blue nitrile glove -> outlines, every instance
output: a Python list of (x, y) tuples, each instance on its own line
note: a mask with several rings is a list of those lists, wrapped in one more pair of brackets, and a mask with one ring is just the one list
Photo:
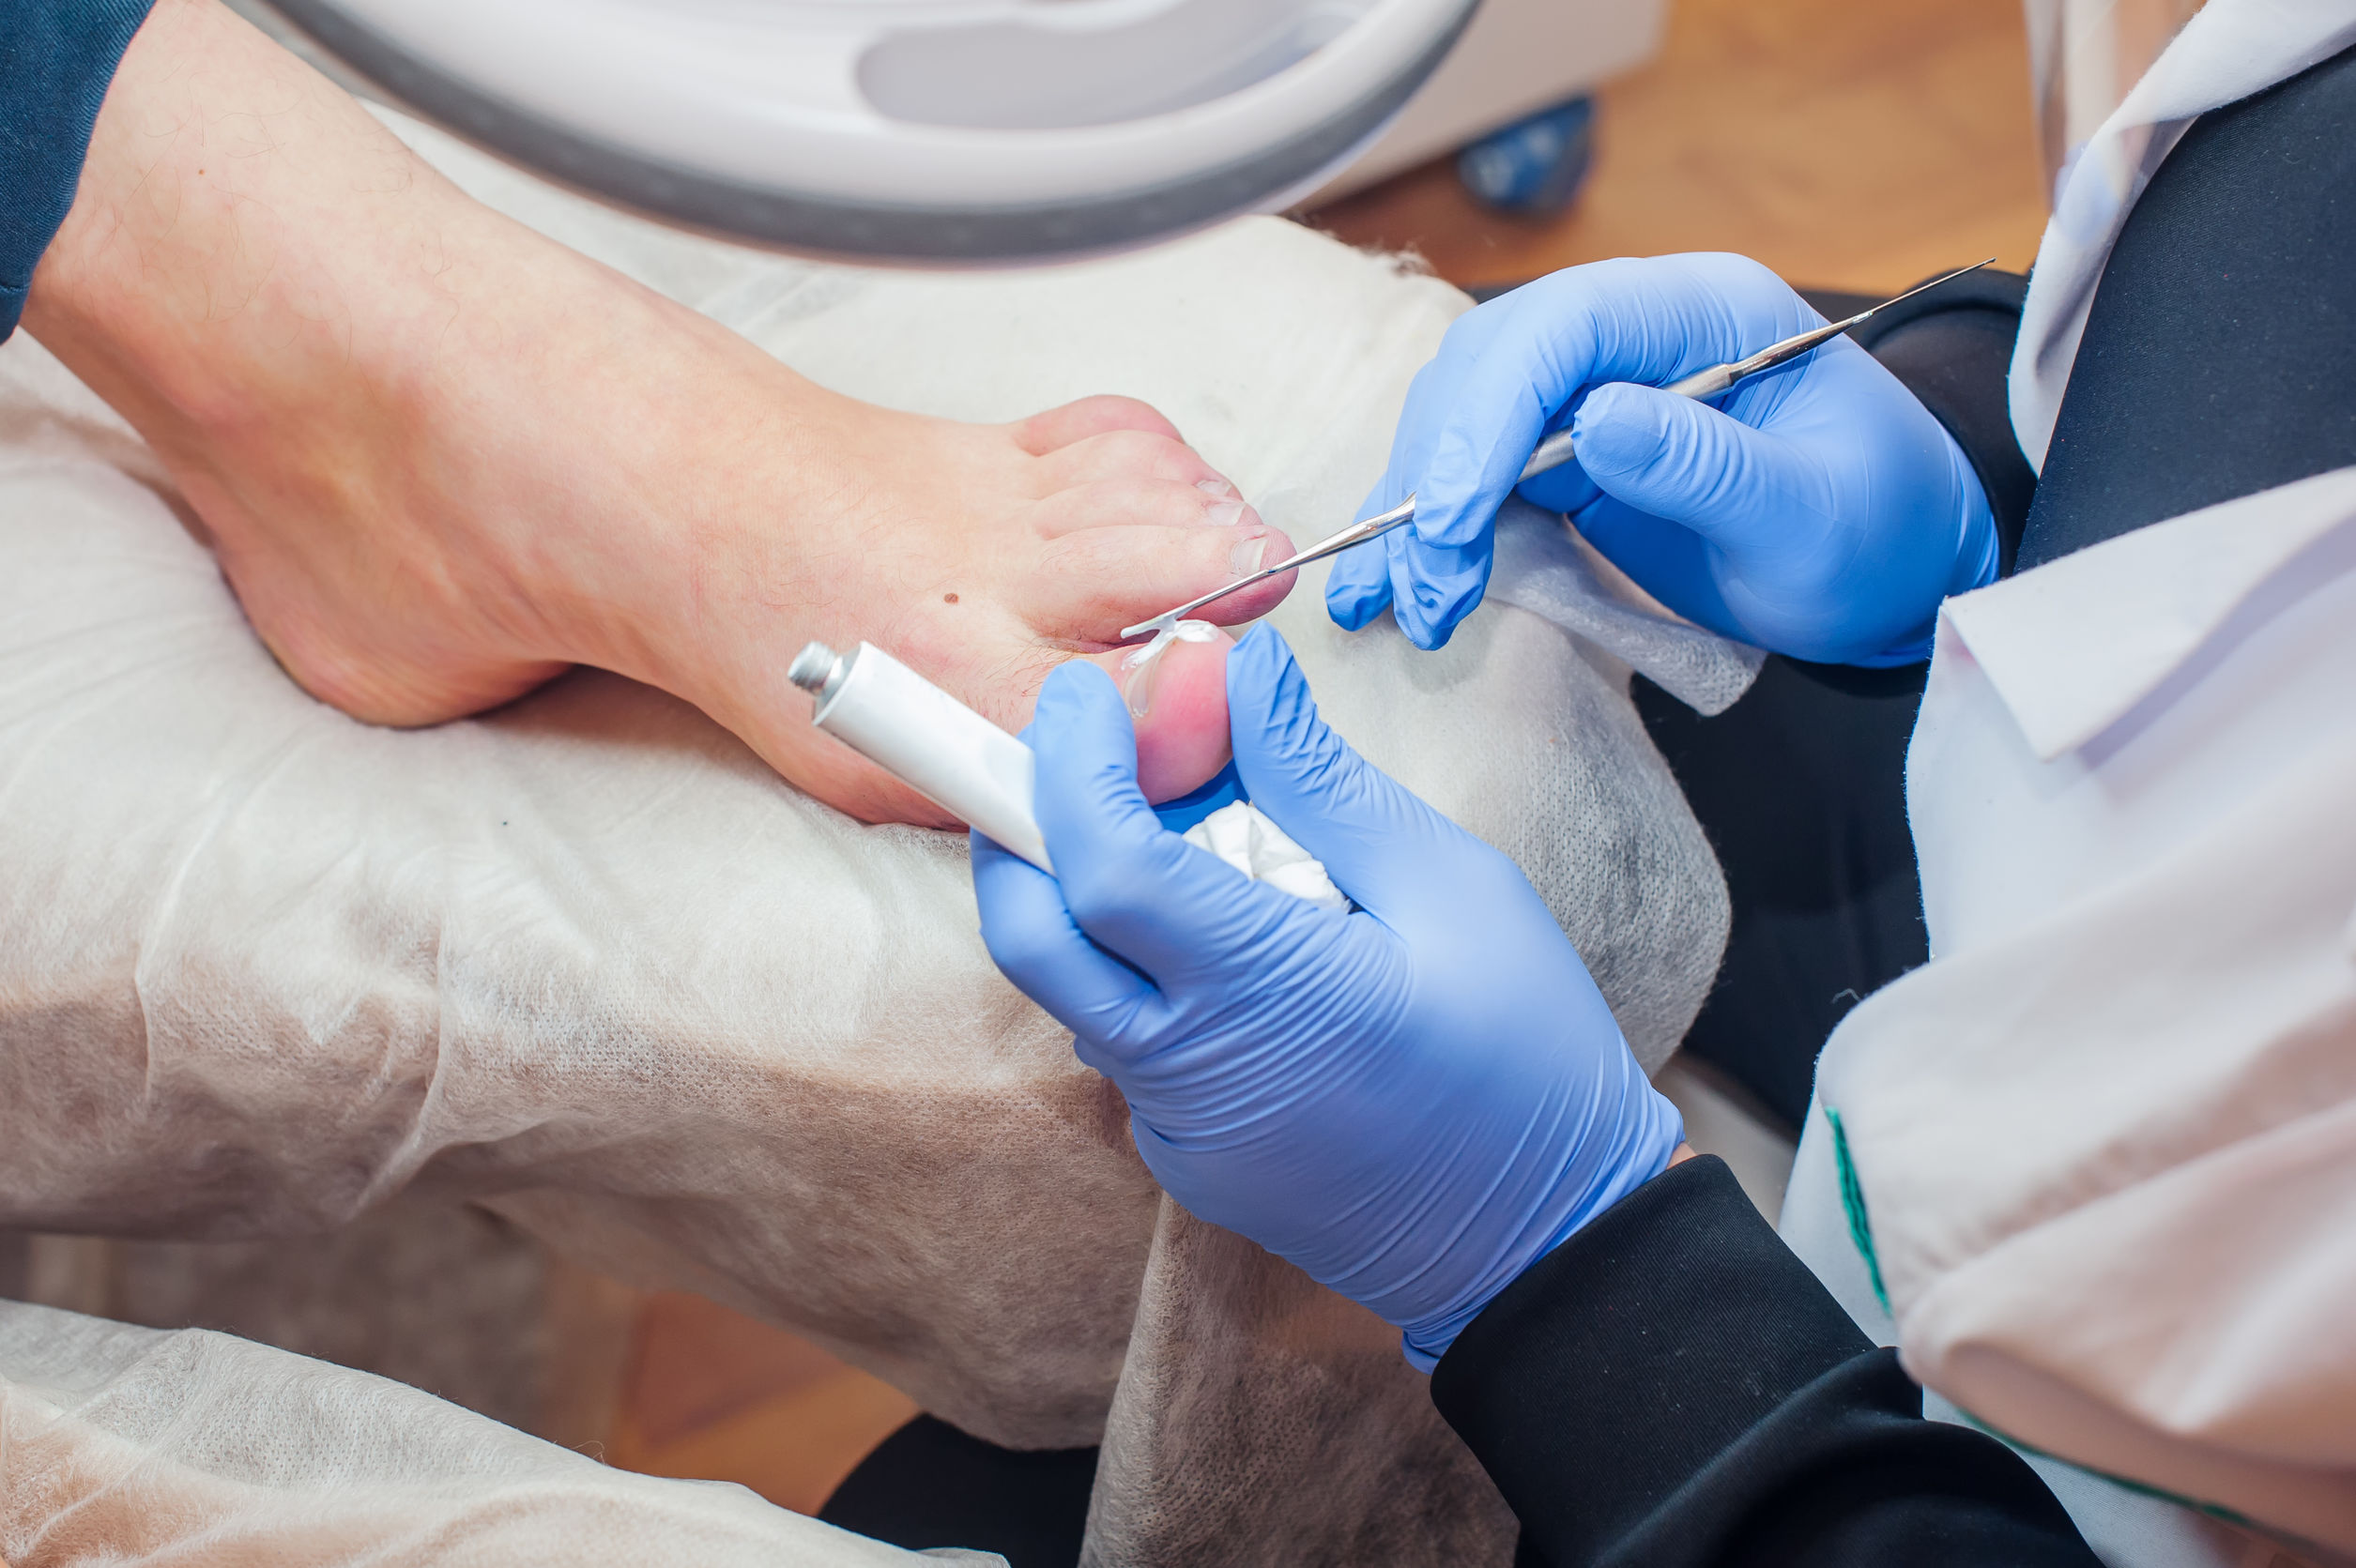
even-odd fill
[(975, 836), (973, 870), (986, 941), (1005, 974), (1075, 1033), (1078, 1053), (1127, 1096), (1136, 1145), (1159, 1182), (1187, 1211), (1254, 1240), (1403, 1330), (1409, 1359), (1427, 1369), (1492, 1298), (1573, 1231), (1666, 1166), (1683, 1134), (1678, 1111), (1647, 1083), (1579, 956), (1517, 867), (1368, 764), (1323, 723), (1286, 644), (1262, 626), (1229, 654), (1227, 680), (1236, 766), (1252, 801), (1320, 860), (1361, 909), (1341, 915), (1251, 880), (1163, 828), (1138, 790), (1133, 724), (1114, 682), (1094, 666), (1071, 662), (1049, 676), (1026, 738), (1037, 754), (1036, 812), (1059, 880)]
[(1806, 660), (1872, 665), (1926, 658), (1939, 601), (1994, 581), (1998, 562), (1996, 529), (1978, 478), (1955, 442), (1910, 392), (1867, 353), (1843, 337), (1704, 404), (1657, 388), (1686, 374), (1743, 357), (1824, 320), (1773, 273), (1742, 256), (1707, 253), (1611, 261), (1568, 269), (1501, 297), (1461, 317), (1413, 385), (1385, 474), (1361, 517), (1417, 495), (1415, 523), (1337, 558), (1325, 594), (1333, 619), (1355, 631), (1391, 604), (1402, 632), (1420, 647), (1440, 647), (1487, 587), (1493, 518), (1542, 435), (1569, 424), (1576, 460), (1520, 487), (1527, 500), (1571, 514), (1583, 536), (1663, 604), (1694, 621), (1739, 640)]

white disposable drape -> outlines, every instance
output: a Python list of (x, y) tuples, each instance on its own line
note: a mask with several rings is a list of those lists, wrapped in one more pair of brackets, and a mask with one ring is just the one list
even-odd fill
[[(1132, 1149), (1119, 1097), (1073, 1058), (1067, 1036), (996, 975), (977, 937), (962, 837), (858, 824), (801, 796), (699, 715), (661, 693), (586, 671), (489, 717), (418, 733), (368, 729), (304, 697), (253, 641), (150, 453), (22, 335), (0, 353), (0, 1225), (69, 1232), (293, 1237), (333, 1227), (405, 1188), (489, 1203), (589, 1265), (635, 1283), (690, 1287), (795, 1329), (982, 1436), (1022, 1446), (1107, 1442), (1091, 1554), (1106, 1564), (1303, 1562), (1308, 1539), (1335, 1561), (1504, 1563), (1511, 1523), (1382, 1325), (1255, 1250), (1167, 1209)], [(714, 316), (821, 381), (868, 399), (961, 419), (1007, 419), (1100, 390), (1148, 398), (1295, 540), (1318, 537), (1350, 516), (1377, 475), (1407, 382), (1465, 302), (1453, 289), (1288, 224), (1260, 220), (1132, 258), (1043, 272), (975, 276), (868, 272), (792, 263), (662, 232), (553, 190), (434, 135), (404, 131), (483, 198)], [(1716, 863), (1625, 693), (1631, 664), (1706, 707), (1739, 693), (1756, 658), (1647, 612), (1599, 572), (1556, 520), (1514, 508), (1497, 598), (1439, 655), (1415, 652), (1387, 625), (1341, 633), (1307, 581), (1278, 615), (1330, 718), (1371, 757), (1519, 860), (1581, 947), (1642, 1058), (1665, 1058), (1711, 983), (1728, 916)]]
[(775, 1507), (738, 1485), (655, 1479), (619, 1471), (396, 1383), (216, 1333), (143, 1330), (40, 1307), (0, 1302), (0, 1558), (23, 1568), (100, 1563), (115, 1568), (912, 1568), (944, 1560), (998, 1564), (995, 1555), (911, 1553), (867, 1541)]

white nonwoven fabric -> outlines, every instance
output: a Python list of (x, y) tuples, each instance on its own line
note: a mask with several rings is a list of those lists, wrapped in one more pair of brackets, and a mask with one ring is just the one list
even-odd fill
[(617, 1470), (400, 1384), (207, 1331), (149, 1331), (32, 1305), (0, 1302), (0, 1559), (23, 1568), (81, 1563), (266, 1568), (914, 1568), (943, 1563), (1003, 1564), (995, 1554), (914, 1553), (861, 1538), (777, 1507), (735, 1484), (672, 1481)]
[[(1506, 1563), (1512, 1523), (1382, 1325), (1268, 1256), (1168, 1207), (1135, 1155), (1119, 1096), (1074, 1058), (1067, 1035), (997, 975), (977, 938), (963, 836), (858, 823), (799, 794), (700, 714), (658, 692), (584, 671), (487, 717), (417, 733), (370, 729), (302, 694), (254, 641), (150, 452), (23, 333), (0, 350), (0, 1226), (191, 1238), (300, 1237), (334, 1227), (403, 1190), (484, 1201), (582, 1262), (639, 1285), (689, 1288), (795, 1329), (977, 1435), (1021, 1447), (1105, 1443), (1088, 1550), (1095, 1564)], [(954, 277), (803, 265), (681, 236), (604, 211), (405, 124), (402, 132), (479, 196), (711, 315), (823, 383), (874, 401), (965, 419), (1006, 419), (1097, 391), (1145, 397), (1296, 540), (1319, 537), (1351, 515), (1377, 476), (1408, 381), (1466, 301), (1452, 288), (1277, 221), (1250, 221), (1130, 258), (1033, 272)], [(1440, 654), (1415, 652), (1386, 621), (1352, 635), (1326, 621), (1314, 571), (1277, 615), (1332, 723), (1372, 760), (1519, 862), (1579, 946), (1641, 1059), (1657, 1067), (1699, 1009), (1723, 948), (1728, 905), (1712, 855), (1625, 693), (1631, 664), (1691, 690), (1740, 688), (1744, 655), (1591, 586), (1574, 635), (1518, 608), (1484, 607)], [(270, 1408), (288, 1454), (334, 1429), (293, 1400)], [(1560, 522), (1522, 515), (1537, 556), (1578, 559)], [(222, 1362), (192, 1359), (189, 1397), (235, 1399)], [(423, 1443), (404, 1451), (429, 1489), (443, 1461)]]
[(1325, 867), (1254, 805), (1240, 800), (1221, 808), (1185, 831), (1185, 841), (1213, 854), (1251, 880), (1263, 882), (1314, 905), (1338, 911), (1348, 909), (1349, 901), (1332, 882)]

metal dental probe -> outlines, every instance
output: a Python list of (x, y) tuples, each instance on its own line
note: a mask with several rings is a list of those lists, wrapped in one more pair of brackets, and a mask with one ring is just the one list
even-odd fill
[[(1993, 265), (1994, 257), (1935, 278), (1849, 318), (1791, 336), (1739, 360), (1708, 367), (1672, 383), (1660, 389), (1697, 400), (1717, 396), (1753, 376), (1785, 363), (1858, 327), (1890, 307), (1966, 274)], [(1121, 632), (1123, 642), (1163, 632), (1201, 608), (1261, 582), (1371, 540), (1415, 519), (1416, 498), (1412, 495), (1397, 508), (1347, 527), (1291, 556)], [(1561, 465), (1572, 457), (1571, 432), (1566, 427), (1542, 440), (1520, 474), (1519, 483)]]

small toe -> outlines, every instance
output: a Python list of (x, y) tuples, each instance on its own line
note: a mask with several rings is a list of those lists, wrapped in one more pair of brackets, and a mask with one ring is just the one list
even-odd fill
[[(1117, 526), (1079, 530), (1048, 541), (1013, 598), (1010, 605), (1043, 637), (1074, 643), (1117, 642), (1123, 629), (1218, 588), (1294, 553), (1290, 539), (1247, 513), (1247, 520), (1225, 526)], [(1289, 592), (1298, 573), (1285, 572), (1203, 607), (1199, 618), (1232, 626), (1267, 615)]]
[(1042, 456), (1037, 466), (1047, 494), (1095, 483), (1154, 481), (1191, 488), (1205, 497), (1205, 504), (1241, 499), (1237, 488), (1191, 448), (1173, 438), (1144, 431), (1124, 429), (1085, 437)]
[(1135, 398), (1097, 394), (1033, 416), (1013, 425), (1017, 443), (1035, 456), (1042, 456), (1094, 436), (1112, 432), (1140, 432), (1184, 443), (1175, 426), (1155, 407)]
[(1215, 490), (1189, 477), (1155, 478), (1123, 475), (1071, 485), (1046, 495), (1030, 511), (1032, 526), (1041, 538), (1059, 539), (1086, 531), (1127, 526), (1186, 529), (1260, 525), (1259, 513), (1231, 489)]

